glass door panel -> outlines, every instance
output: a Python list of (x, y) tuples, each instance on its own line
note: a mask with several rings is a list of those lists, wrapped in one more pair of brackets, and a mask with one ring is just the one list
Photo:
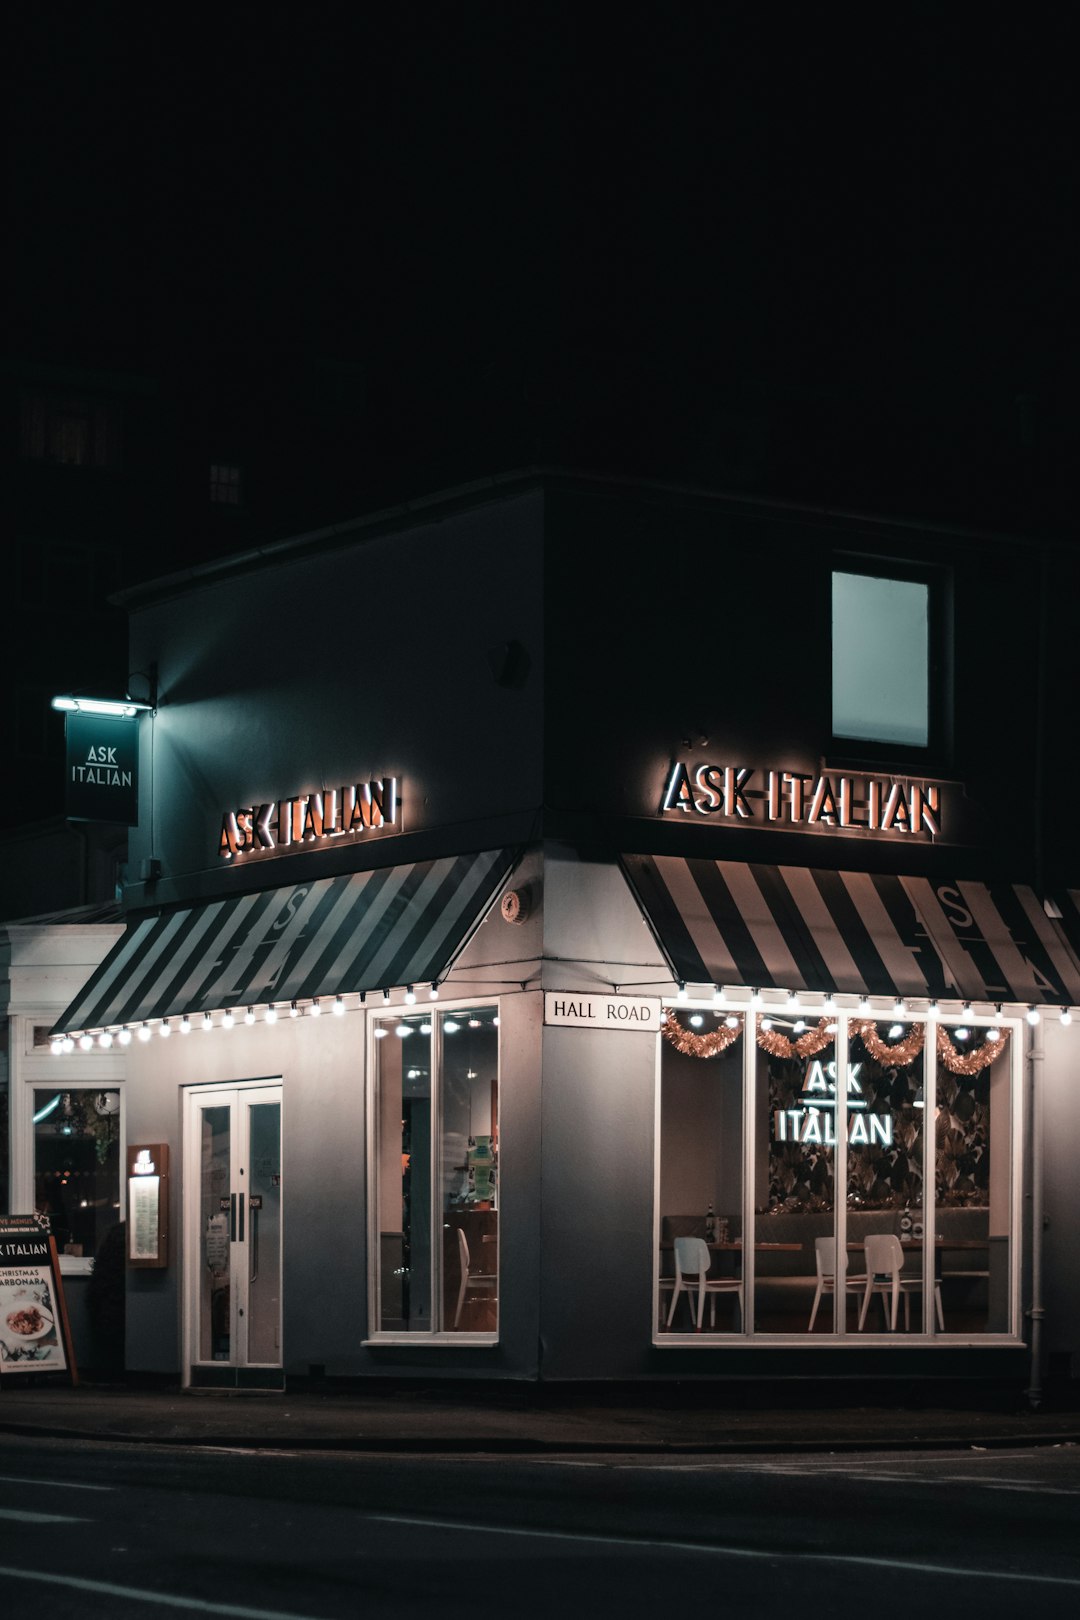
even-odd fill
[(188, 1152), (197, 1160), (196, 1193), (189, 1205), (189, 1265), (187, 1281), (190, 1357), (194, 1370), (281, 1366), (281, 1087), (262, 1085), (189, 1092)]

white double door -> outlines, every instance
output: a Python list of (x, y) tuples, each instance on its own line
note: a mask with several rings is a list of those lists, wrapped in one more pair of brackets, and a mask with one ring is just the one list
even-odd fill
[(185, 1309), (186, 1363), (192, 1383), (256, 1382), (282, 1365), (281, 1305), (282, 1254), (281, 1082), (261, 1082), (224, 1088), (195, 1087), (188, 1090), (185, 1147), (186, 1294)]

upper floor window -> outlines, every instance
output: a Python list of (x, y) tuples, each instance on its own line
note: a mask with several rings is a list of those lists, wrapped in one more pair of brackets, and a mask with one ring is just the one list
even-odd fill
[(121, 457), (121, 412), (118, 402), (87, 395), (29, 390), (23, 393), (20, 404), (20, 453), (24, 459), (80, 467), (114, 468), (119, 466)]
[(241, 469), (235, 464), (212, 463), (210, 467), (210, 499), (212, 503), (239, 506), (241, 502)]
[(920, 749), (931, 746), (933, 727), (934, 604), (932, 583), (927, 577), (838, 569), (832, 573), (832, 731), (834, 738)]

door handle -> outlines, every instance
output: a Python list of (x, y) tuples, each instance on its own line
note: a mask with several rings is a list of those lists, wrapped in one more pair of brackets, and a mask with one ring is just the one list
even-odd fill
[(244, 1227), (245, 1225), (245, 1194), (241, 1192), (237, 1195), (238, 1201), (238, 1241), (243, 1242), (245, 1237)]
[(257, 1281), (259, 1272), (259, 1207), (252, 1198), (250, 1210), (250, 1241), (252, 1257), (252, 1262), (249, 1280), (252, 1284)]
[(230, 1241), (234, 1242), (237, 1241), (237, 1195), (233, 1192), (230, 1196)]

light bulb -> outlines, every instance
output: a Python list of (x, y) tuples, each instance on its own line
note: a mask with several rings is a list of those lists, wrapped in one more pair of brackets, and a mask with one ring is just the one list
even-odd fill
[(1071, 1024), (1072, 1020), (1071, 1010), (1067, 1007), (1063, 1007), (1060, 1014), (1060, 1021), (1062, 1025), (1066, 1025)]
[(413, 1033), (412, 1027), (405, 1023), (399, 1023), (395, 1028), (394, 1032), (398, 1037), (403, 1039), (409, 1036)]
[(688, 1021), (692, 1027), (699, 1028), (701, 1027), (704, 1021), (700, 1013), (695, 1013), (690, 1016)]
[(50, 1042), (50, 1051), (52, 1055), (57, 1056), (62, 1055), (64, 1048), (64, 1042), (62, 1038), (56, 1037)]
[(406, 1004), (410, 1005), (415, 1004), (416, 998), (415, 992), (412, 985), (408, 985), (406, 988), (405, 997), (404, 997)]
[(212, 1028), (212, 1018), (209, 1013), (205, 1013), (202, 1018), (201, 1025), (203, 1032), (209, 1032)]
[(296, 1001), (292, 1000), (290, 1004), (290, 1017), (294, 1019), (299, 1016), (299, 1009)]
[(251, 1025), (255, 1023), (255, 1015), (254, 1008), (249, 1006), (246, 1011), (244, 1021), (246, 1025)]
[(455, 1033), (461, 1028), (460, 1024), (452, 1019), (446, 1019), (443, 1024), (443, 1028), (444, 1032), (450, 1034)]
[(333, 1007), (333, 1011), (334, 1015), (339, 1016), (343, 1015), (346, 1009), (344, 999), (341, 995), (337, 995), (334, 1000)]
[(439, 990), (437, 984), (433, 982), (430, 987), (429, 996), (429, 1000), (437, 1000), (439, 996)]
[(1029, 1025), (1034, 1026), (1040, 1022), (1040, 1015), (1039, 1010), (1034, 1006), (1030, 1006), (1026, 1017)]
[(221, 1022), (222, 1028), (227, 1029), (234, 1027), (235, 1021), (234, 1014), (230, 1008), (224, 1012)]
[(730, 1029), (736, 1029), (739, 1023), (738, 1016), (733, 1013), (729, 1013), (724, 1020), (726, 1027)]
[(870, 1011), (870, 1005), (869, 998), (864, 995), (860, 997), (857, 1010), (862, 1015), (868, 1015)]
[(185, 1014), (182, 1017), (180, 1023), (180, 1031), (182, 1035), (186, 1035), (190, 1033), (191, 1029), (191, 1022), (189, 1016)]
[(321, 1005), (319, 999), (315, 998), (312, 1002), (309, 1011), (310, 1016), (315, 1017), (321, 1016)]
[(267, 1024), (275, 1024), (278, 1018), (278, 1013), (275, 1005), (272, 1003), (268, 1005), (265, 1020)]
[(144, 1042), (149, 1040), (151, 1035), (150, 1025), (145, 1022), (139, 1027), (138, 1034), (139, 1040)]
[(889, 1028), (888, 1037), (891, 1040), (897, 1040), (903, 1033), (903, 1026), (899, 1023), (895, 1023)]
[(379, 1039), (385, 1038), (389, 1032), (387, 1028), (381, 1024), (377, 1024), (374, 1029), (374, 1036)]
[(760, 1026), (763, 1031), (771, 1030), (773, 1026), (772, 1018), (766, 1015), (761, 1018), (760, 1022)]
[(131, 1029), (125, 1026), (118, 1033), (117, 1040), (120, 1045), (125, 1047), (130, 1044), (132, 1037)]
[(113, 1043), (113, 1036), (107, 1029), (98, 1036), (98, 1043), (101, 1048), (110, 1048)]
[(968, 1040), (970, 1033), (970, 1029), (966, 1026), (962, 1025), (962, 1026), (957, 1027), (955, 1033), (958, 1040)]
[(678, 988), (676, 999), (677, 1003), (681, 1004), (685, 1004), (688, 998), (686, 986), (685, 982), (680, 982)]
[(163, 1038), (170, 1038), (172, 1031), (169, 1019), (164, 1019), (159, 1029), (159, 1035)]

